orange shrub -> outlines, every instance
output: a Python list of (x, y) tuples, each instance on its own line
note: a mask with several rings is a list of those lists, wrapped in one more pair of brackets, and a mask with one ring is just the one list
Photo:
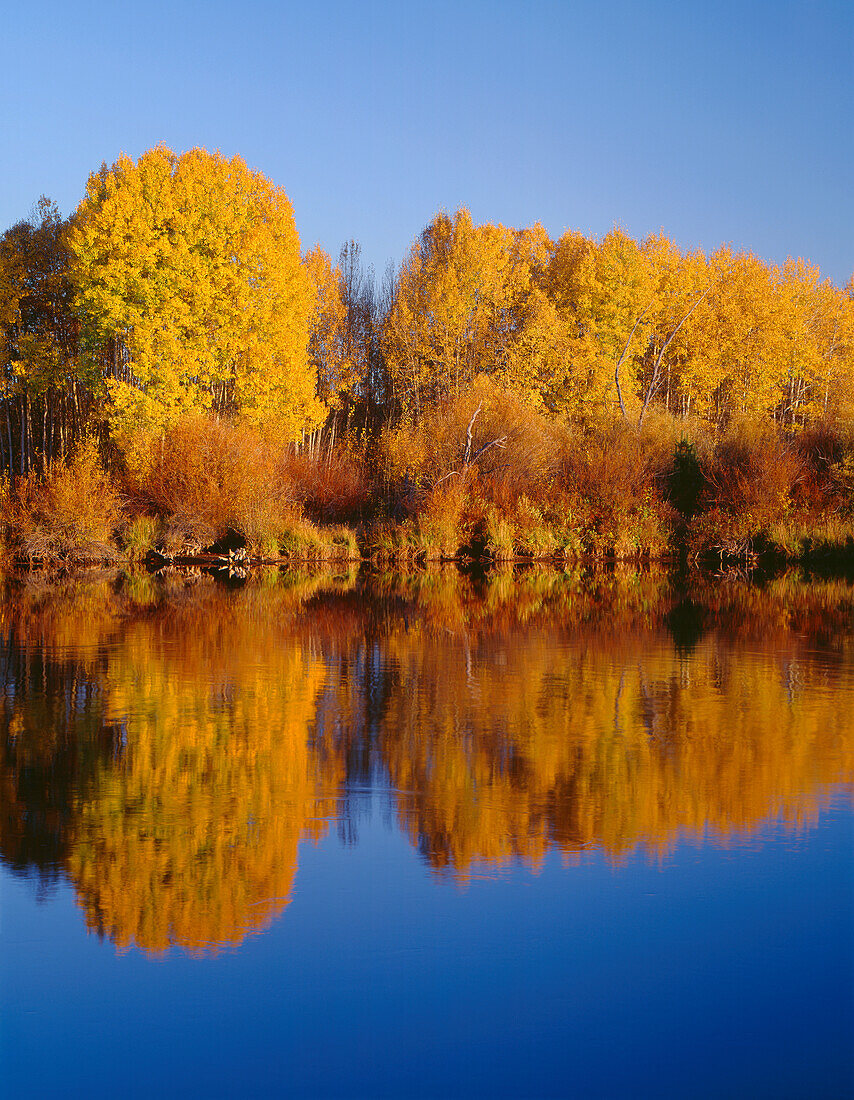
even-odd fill
[(719, 442), (705, 471), (706, 487), (701, 496), (701, 506), (707, 510), (716, 509), (743, 517), (750, 517), (755, 527), (762, 527), (779, 518), (788, 508), (792, 491), (801, 471), (801, 463), (793, 446), (768, 426), (755, 423), (741, 422), (733, 425)]
[(32, 560), (47, 561), (65, 559), (83, 561), (108, 560), (117, 556), (111, 542), (121, 518), (121, 500), (101, 464), (96, 440), (90, 436), (82, 441), (68, 461), (58, 460), (49, 464), (42, 474), (34, 472), (16, 480), (4, 493), (6, 540), (18, 556)]
[(522, 495), (543, 497), (558, 465), (563, 432), (559, 425), (512, 392), (481, 375), (472, 386), (425, 412), (415, 424), (407, 422), (385, 433), (380, 442), (380, 459), (392, 496), (415, 497), (449, 480), (464, 478), (478, 485), (480, 494), (508, 506)]
[(278, 535), (301, 512), (286, 472), (284, 447), (249, 424), (190, 415), (169, 428), (162, 440), (151, 444), (139, 471), (126, 473), (128, 492), (136, 509), (162, 515), (167, 521), (167, 537), (176, 543), (167, 549), (204, 548), (232, 531), (244, 536), (250, 544)]
[(314, 455), (302, 453), (288, 455), (283, 464), (284, 475), (292, 488), (292, 493), (310, 515), (319, 520), (337, 522), (357, 522), (365, 518), (371, 508), (373, 492), (364, 457), (350, 449), (346, 444)]

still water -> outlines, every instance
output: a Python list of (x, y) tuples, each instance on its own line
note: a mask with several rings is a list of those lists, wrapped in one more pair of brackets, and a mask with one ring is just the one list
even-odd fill
[(269, 573), (224, 584), (207, 575), (21, 577), (4, 584), (0, 625), (0, 1093), (11, 1096), (321, 1096), (842, 1097), (854, 1095), (854, 590), (845, 580), (674, 577), (662, 572), (505, 571), (474, 578), (448, 569), (409, 576)]

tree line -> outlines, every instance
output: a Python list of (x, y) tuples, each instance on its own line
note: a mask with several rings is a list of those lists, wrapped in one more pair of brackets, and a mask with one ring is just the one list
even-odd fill
[(29, 220), (14, 225), (0, 237), (0, 471), (21, 476), (69, 453), (78, 439), (94, 432), (129, 464), (144, 464), (166, 432), (188, 414), (250, 422), (275, 444), (330, 449), (350, 433), (416, 422), (485, 376), (549, 418), (586, 429), (618, 421), (640, 430), (653, 412), (703, 420), (717, 429), (742, 416), (796, 430), (824, 418), (849, 419), (854, 411), (854, 281), (840, 289), (804, 259), (774, 265), (725, 245), (711, 253), (682, 250), (662, 232), (638, 241), (618, 227), (597, 240), (572, 230), (553, 240), (540, 225), (521, 229), (475, 224), (467, 210), (436, 214), (379, 288), (362, 263), (358, 244), (348, 242), (336, 262), (318, 246), (303, 253), (286, 193), (241, 160), (194, 149), (179, 155), (160, 145), (134, 160), (126, 156), (92, 174), (78, 208), (66, 219), (43, 197)]

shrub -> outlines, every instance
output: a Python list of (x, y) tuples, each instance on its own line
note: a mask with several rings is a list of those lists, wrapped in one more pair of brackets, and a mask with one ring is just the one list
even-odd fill
[(0, 559), (8, 551), (12, 533), (12, 518), (13, 502), (11, 484), (4, 478), (0, 477)]
[(407, 423), (385, 433), (380, 442), (380, 459), (392, 496), (408, 510), (418, 510), (419, 495), (450, 481), (476, 475), (480, 493), (505, 508), (525, 493), (540, 496), (559, 462), (562, 433), (558, 425), (511, 392), (503, 389), (490, 379), (480, 376), (471, 388), (426, 411), (416, 424)]
[(74, 453), (67, 461), (59, 460), (49, 464), (42, 474), (32, 472), (5, 489), (6, 538), (18, 556), (32, 560), (50, 561), (54, 560), (97, 561), (111, 560), (117, 556), (111, 542), (120, 521), (122, 503), (101, 465), (96, 439), (89, 437), (81, 441)]
[(717, 509), (749, 520), (758, 531), (784, 514), (789, 505), (791, 493), (800, 472), (800, 465), (795, 449), (769, 426), (745, 421), (734, 424), (719, 442), (705, 473), (706, 485), (699, 498), (704, 509)]
[(821, 420), (809, 426), (797, 439), (797, 451), (802, 463), (802, 475), (798, 488), (798, 499), (805, 507), (823, 511), (836, 510), (848, 515), (854, 512), (854, 433), (851, 426), (828, 420)]
[(172, 553), (198, 552), (232, 532), (244, 537), (252, 550), (282, 535), (301, 514), (286, 473), (284, 447), (252, 425), (239, 422), (223, 421), (201, 416), (187, 416), (170, 428), (159, 443), (150, 443), (144, 460), (127, 473), (128, 490), (136, 506), (145, 511), (154, 511), (165, 518), (164, 547)]
[(363, 453), (352, 444), (345, 442), (333, 450), (312, 454), (289, 454), (283, 462), (284, 477), (290, 485), (293, 496), (312, 517), (319, 521), (343, 523), (356, 523), (365, 519), (374, 504), (373, 497), (374, 490)]
[(696, 513), (698, 501), (705, 479), (693, 444), (682, 438), (675, 446), (672, 465), (668, 479), (668, 491), (671, 502), (683, 518), (689, 517)]
[(565, 511), (574, 515), (576, 533), (585, 550), (597, 554), (612, 554), (618, 557), (633, 557), (643, 554), (659, 555), (670, 547), (675, 511), (665, 498), (669, 459), (660, 437), (641, 437), (627, 425), (617, 424), (569, 437), (565, 444), (559, 479)]

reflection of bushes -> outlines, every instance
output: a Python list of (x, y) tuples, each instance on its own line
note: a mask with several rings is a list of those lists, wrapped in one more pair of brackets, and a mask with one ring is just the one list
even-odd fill
[(15, 867), (62, 868), (74, 882), (89, 925), (119, 945), (161, 950), (174, 942), (196, 952), (237, 941), (274, 918), (290, 896), (300, 837), (318, 837), (331, 814), (345, 812), (347, 788), (389, 783), (402, 827), (431, 866), (465, 876), (474, 865), (518, 859), (534, 865), (552, 848), (570, 860), (595, 847), (617, 860), (636, 846), (664, 853), (683, 835), (739, 836), (779, 813), (794, 823), (814, 816), (829, 784), (854, 779), (854, 737), (851, 727), (854, 588), (842, 581), (804, 583), (787, 574), (758, 587), (733, 577), (697, 578), (687, 592), (662, 570), (584, 569), (499, 568), (482, 575), (441, 569), (364, 576), (268, 571), (231, 592), (198, 577), (133, 575), (123, 586), (105, 574), (54, 590), (36, 583), (9, 587), (0, 606), (0, 628), (8, 641), (0, 716), (4, 735), (0, 771), (0, 853)]
[[(603, 597), (608, 587), (592, 579), (575, 584), (556, 617), (548, 599), (514, 630), (482, 631), (471, 617), (456, 616), (454, 634), (394, 635), (386, 658), (398, 671), (385, 703), (382, 752), (400, 797), (400, 821), (432, 865), (464, 873), (474, 864), (520, 859), (536, 863), (551, 846), (571, 857), (598, 846), (616, 858), (639, 844), (654, 852), (667, 851), (683, 834), (732, 836), (751, 831), (771, 815), (783, 814), (791, 823), (810, 818), (822, 803), (824, 784), (854, 779), (854, 739), (847, 716), (852, 702), (850, 670), (840, 657), (817, 661), (814, 638), (825, 639), (825, 610), (836, 606), (831, 628), (853, 654), (854, 595), (849, 584), (809, 587), (779, 580), (766, 592), (745, 583), (717, 584), (714, 602), (675, 603), (669, 588), (649, 619), (639, 613), (651, 590), (617, 583), (611, 605)], [(772, 653), (738, 640), (744, 630), (775, 640)], [(669, 606), (668, 627), (679, 629), (679, 648), (675, 651), (658, 618)], [(780, 660), (792, 668), (792, 678), (780, 677)], [(568, 619), (564, 610), (574, 602), (578, 610)], [(794, 630), (784, 625), (791, 606)], [(826, 692), (829, 677), (837, 694)]]

